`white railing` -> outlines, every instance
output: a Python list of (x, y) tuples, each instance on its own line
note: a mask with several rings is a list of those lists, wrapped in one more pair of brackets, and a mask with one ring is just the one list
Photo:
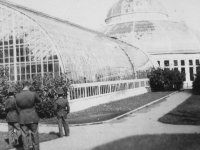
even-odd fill
[(133, 80), (123, 80), (117, 81), (101, 82), (91, 83), (77, 84), (73, 84), (72, 86), (73, 88), (70, 92), (70, 101), (76, 100), (83, 99), (90, 97), (95, 97), (103, 95), (109, 94), (120, 91), (126, 90), (143, 87), (149, 87), (149, 79), (137, 79)]

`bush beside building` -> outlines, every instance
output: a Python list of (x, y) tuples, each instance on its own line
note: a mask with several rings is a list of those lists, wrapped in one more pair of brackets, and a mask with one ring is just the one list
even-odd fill
[(150, 86), (152, 91), (166, 91), (179, 90), (183, 87), (184, 75), (184, 74), (177, 70), (171, 69), (172, 70), (168, 69), (156, 68), (158, 69), (153, 69), (150, 71), (149, 78)]

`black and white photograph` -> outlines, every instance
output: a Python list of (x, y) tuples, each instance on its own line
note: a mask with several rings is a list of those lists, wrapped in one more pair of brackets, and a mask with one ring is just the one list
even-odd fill
[(195, 0), (0, 0), (0, 150), (200, 150), (200, 0)]

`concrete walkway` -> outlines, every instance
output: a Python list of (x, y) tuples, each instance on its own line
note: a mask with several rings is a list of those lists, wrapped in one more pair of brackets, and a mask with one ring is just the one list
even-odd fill
[[(163, 124), (158, 122), (157, 119), (173, 109), (178, 105), (184, 101), (192, 95), (187, 91), (185, 92), (180, 92), (173, 95), (169, 97), (165, 100), (159, 103), (153, 105), (149, 107), (145, 108), (140, 111), (134, 113), (121, 119), (113, 121), (103, 124), (84, 126), (78, 126), (70, 127), (70, 137), (58, 138), (58, 139), (42, 143), (41, 144), (41, 150), (87, 150), (106, 143), (122, 138), (135, 135), (150, 134), (173, 133), (200, 133), (200, 126), (173, 125)], [(52, 132), (58, 132), (58, 127), (49, 127), (39, 126), (40, 133), (43, 132), (47, 133)], [(2, 127), (0, 125), (0, 130)]]

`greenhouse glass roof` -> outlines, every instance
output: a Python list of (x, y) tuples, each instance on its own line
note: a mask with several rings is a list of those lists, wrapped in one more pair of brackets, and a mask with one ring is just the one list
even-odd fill
[[(137, 48), (122, 42), (109, 38), (102, 34), (71, 23), (67, 21), (52, 17), (47, 15), (27, 8), (3, 1), (0, 1), (1, 17), (2, 25), (7, 22), (2, 20), (10, 15), (15, 20), (13, 23), (13, 27), (7, 29), (7, 33), (3, 33), (3, 27), (0, 39), (14, 32), (17, 35), (23, 33), (24, 39), (28, 38), (27, 50), (32, 47), (34, 49), (31, 55), (36, 55), (45, 57), (48, 53), (47, 51), (51, 49), (51, 56), (53, 54), (54, 59), (51, 59), (51, 61), (58, 59), (61, 70), (61, 72), (68, 72), (71, 79), (78, 81), (86, 78), (87, 80), (92, 82), (97, 81), (100, 77), (103, 81), (116, 76), (120, 76), (120, 78), (125, 78), (132, 75), (136, 70), (147, 69), (153, 66), (147, 54)], [(39, 59), (36, 59), (36, 63), (45, 63)], [(32, 30), (30, 27), (34, 24), (35, 26)], [(12, 19), (10, 19), (10, 24), (12, 24)], [(16, 29), (16, 25), (19, 30), (14, 30)], [(45, 40), (46, 44), (42, 44)], [(24, 29), (27, 27), (27, 30)]]

